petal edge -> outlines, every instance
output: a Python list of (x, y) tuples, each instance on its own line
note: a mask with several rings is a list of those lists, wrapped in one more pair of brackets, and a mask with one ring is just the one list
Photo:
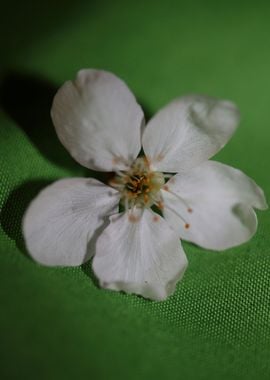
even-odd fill
[(159, 111), (149, 122), (146, 126), (143, 136), (143, 148), (146, 155), (154, 168), (159, 171), (170, 172), (180, 172), (188, 170), (209, 159), (221, 149), (231, 137), (235, 130), (239, 122), (240, 117), (239, 112), (234, 103), (227, 101), (200, 95), (190, 95), (179, 98), (173, 101)]
[(136, 158), (141, 148), (141, 130), (144, 123), (144, 117), (143, 112), (132, 93), (124, 82), (113, 74), (105, 71), (92, 69), (85, 69), (78, 72), (75, 80), (65, 82), (55, 95), (51, 111), (51, 116), (59, 139), (75, 160), (85, 167), (95, 170), (104, 171), (124, 170), (129, 162)]
[(79, 265), (88, 260), (94, 252), (89, 252), (88, 245), (89, 241), (97, 235), (104, 224), (106, 215), (116, 212), (119, 200), (119, 196), (116, 191), (96, 180), (84, 178), (72, 178), (70, 179), (63, 179), (55, 182), (41, 191), (31, 203), (26, 212), (23, 219), (23, 232), (26, 245), (29, 253), (33, 259), (42, 264), (50, 266), (74, 266)]
[[(241, 244), (247, 241), (255, 234), (257, 227), (257, 218), (253, 208), (265, 209), (267, 206), (263, 191), (257, 186), (255, 182), (239, 170), (230, 167), (220, 163), (212, 161), (208, 161), (191, 170), (189, 173), (184, 173), (176, 175), (167, 182), (167, 187), (170, 191), (162, 191), (164, 202), (164, 217), (173, 228), (179, 232), (181, 238), (192, 242), (204, 248), (216, 250), (221, 250), (230, 248)], [(186, 219), (187, 229), (182, 218)]]
[(177, 234), (173, 231), (162, 217), (156, 218), (156, 214), (148, 210), (144, 210), (139, 221), (136, 222), (129, 220), (129, 213), (124, 213), (120, 214), (116, 217), (111, 217), (109, 226), (103, 232), (97, 241), (96, 249), (96, 254), (93, 260), (93, 268), (96, 275), (99, 279), (101, 286), (113, 290), (122, 290), (128, 293), (134, 293), (153, 300), (163, 300), (173, 293), (177, 282), (183, 275), (187, 265), (187, 260)]

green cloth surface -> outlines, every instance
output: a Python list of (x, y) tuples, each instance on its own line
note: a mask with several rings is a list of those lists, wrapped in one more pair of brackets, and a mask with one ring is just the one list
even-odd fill
[(0, 174), (1, 182), (0, 289), (0, 379), (206, 379), (270, 379), (270, 221), (269, 212), (258, 212), (259, 227), (255, 238), (243, 245), (220, 253), (207, 251), (184, 242), (189, 266), (174, 295), (164, 302), (151, 302), (140, 297), (99, 289), (88, 264), (74, 268), (46, 268), (35, 263), (25, 253), (21, 231), (21, 220), (26, 207), (39, 190), (56, 179), (89, 175), (88, 171), (74, 162), (58, 141), (51, 123), (49, 113), (53, 94), (65, 80), (72, 79), (80, 68), (94, 67), (111, 71), (125, 80), (145, 109), (148, 118), (173, 98), (189, 93), (201, 93), (232, 100), (238, 104), (242, 115), (241, 125), (233, 138), (215, 159), (240, 169), (250, 176), (264, 189), (266, 196), (270, 200), (269, 162), (270, 158), (270, 74), (270, 4), (266, 1), (134, 1), (77, 1), (22, 2), (2, 1), (0, 18), (1, 46)]

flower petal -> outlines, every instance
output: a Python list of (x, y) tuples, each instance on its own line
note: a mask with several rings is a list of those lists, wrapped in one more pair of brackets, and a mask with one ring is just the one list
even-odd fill
[(178, 98), (162, 109), (150, 120), (145, 129), (143, 136), (143, 148), (146, 155), (154, 168), (159, 171), (168, 172), (180, 172), (192, 168), (211, 157), (221, 149), (227, 142), (234, 132), (239, 121), (239, 112), (236, 106), (231, 102), (204, 96), (194, 95)]
[(78, 178), (60, 180), (45, 188), (31, 203), (24, 217), (23, 224), (23, 229), (26, 245), (31, 256), (37, 261), (46, 265), (66, 265), (70, 266), (79, 265), (88, 260), (92, 253), (88, 249), (88, 243), (91, 238), (95, 238), (104, 224), (104, 218), (109, 214), (117, 212), (119, 199), (118, 192), (94, 179)]
[(216, 250), (223, 250), (240, 244), (249, 240), (256, 231), (257, 225), (257, 219), (253, 207), (260, 209), (266, 209), (267, 205), (263, 192), (254, 181), (238, 170), (218, 162), (208, 161), (191, 170), (189, 173), (181, 174), (177, 174), (168, 181), (165, 188), (169, 191), (162, 190), (164, 202), (164, 216), (168, 223), (177, 230), (182, 238), (205, 248)]
[(183, 275), (188, 262), (182, 248), (177, 234), (172, 230), (164, 219), (156, 214), (149, 210), (145, 209), (140, 217), (136, 216), (132, 213), (128, 212), (120, 214), (116, 217), (111, 217), (109, 226), (103, 232), (97, 240), (96, 249), (96, 254), (93, 260), (93, 269), (100, 281), (100, 285), (107, 288), (115, 290), (122, 290), (128, 293), (135, 293), (154, 300), (162, 300), (173, 293), (177, 282)]
[(77, 162), (90, 169), (104, 171), (111, 171), (125, 169), (127, 162), (134, 161), (141, 148), (141, 129), (144, 122), (144, 115), (134, 96), (124, 82), (111, 73), (92, 69), (86, 69), (78, 72), (76, 79), (65, 83), (58, 91), (54, 99), (51, 114), (59, 139)]

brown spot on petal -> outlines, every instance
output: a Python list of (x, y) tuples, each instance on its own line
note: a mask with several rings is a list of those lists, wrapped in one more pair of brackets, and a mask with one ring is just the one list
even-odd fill
[(135, 223), (139, 220), (138, 219), (134, 214), (130, 214), (128, 217), (128, 220), (133, 223)]

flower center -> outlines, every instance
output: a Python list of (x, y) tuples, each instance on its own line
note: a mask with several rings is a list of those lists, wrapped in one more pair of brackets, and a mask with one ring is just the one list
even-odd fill
[(110, 185), (118, 190), (121, 194), (121, 202), (124, 207), (127, 210), (135, 206), (140, 207), (149, 207), (162, 201), (160, 190), (165, 183), (165, 181), (163, 173), (151, 171), (148, 161), (145, 157), (138, 157), (127, 172), (117, 172), (115, 177), (110, 181)]

